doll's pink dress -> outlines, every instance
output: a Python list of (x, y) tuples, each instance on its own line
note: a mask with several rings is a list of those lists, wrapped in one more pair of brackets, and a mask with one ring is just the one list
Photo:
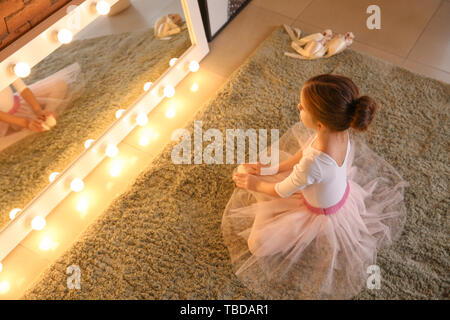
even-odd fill
[(311, 146), (315, 137), (299, 122), (287, 131), (279, 141), (280, 163), (293, 155), (301, 147), (304, 156), (292, 170), (269, 176), (262, 176), (266, 181), (275, 182), (275, 189), (281, 198), (239, 188), (235, 189), (224, 211), (222, 222), (223, 238), (228, 249), (235, 274), (247, 287), (269, 299), (342, 299), (354, 297), (366, 284), (376, 262), (377, 250), (390, 245), (400, 236), (406, 217), (406, 211), (403, 199), (404, 188), (407, 184), (392, 166), (376, 154), (358, 139), (349, 135), (346, 158), (341, 167), (327, 154), (315, 149)]

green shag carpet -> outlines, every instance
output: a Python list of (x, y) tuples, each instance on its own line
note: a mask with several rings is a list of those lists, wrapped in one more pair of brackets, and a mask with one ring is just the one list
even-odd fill
[[(418, 75), (383, 61), (350, 50), (329, 59), (303, 61), (284, 56), (284, 51), (290, 50), (290, 38), (280, 26), (271, 34), (203, 107), (194, 119), (203, 121), (203, 129), (216, 128), (225, 133), (226, 128), (278, 128), (281, 135), (300, 118), (297, 107), (300, 88), (308, 78), (321, 73), (335, 73), (351, 77), (365, 94), (370, 95), (379, 102), (380, 107), (370, 131), (360, 136), (366, 144), (392, 164), (409, 183), (405, 196), (408, 214), (405, 228), (400, 240), (390, 248), (379, 252), (378, 261), (382, 274), (381, 290), (363, 290), (355, 299), (403, 299), (448, 298), (449, 286), (449, 259), (448, 178), (449, 174), (448, 155), (449, 132), (447, 118), (450, 100), (450, 85)], [(245, 299), (266, 298), (255, 295), (242, 285), (233, 273), (227, 250), (223, 242), (220, 228), (223, 210), (235, 187), (230, 176), (235, 165), (174, 165), (171, 160), (172, 141), (152, 164), (144, 170), (127, 192), (117, 198), (101, 218), (89, 227), (70, 249), (52, 265), (22, 298), (29, 299)], [(74, 263), (81, 267), (81, 290), (68, 290), (66, 268)], [(185, 127), (193, 132), (193, 123)]]
[(51, 74), (77, 61), (81, 68), (81, 74), (86, 86), (59, 118), (56, 126), (47, 132), (31, 135), (19, 141), (0, 153), (0, 229), (9, 222), (9, 211), (13, 208), (24, 208), (48, 183), (49, 174), (55, 171), (62, 172), (84, 149), (84, 142), (88, 139), (94, 139), (101, 135), (115, 120), (115, 111), (121, 108), (126, 108), (136, 101), (144, 91), (143, 86), (148, 81), (155, 81), (168, 68), (170, 59), (182, 55), (191, 45), (187, 29), (166, 42), (155, 38), (153, 28), (143, 31), (126, 33), (76, 41), (61, 47), (33, 68), (32, 73), (26, 80), (28, 85)]

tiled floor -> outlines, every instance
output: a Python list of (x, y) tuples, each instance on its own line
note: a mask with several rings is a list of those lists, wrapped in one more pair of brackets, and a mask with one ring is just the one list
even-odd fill
[[(253, 0), (210, 44), (210, 52), (200, 63), (201, 68), (199, 72), (187, 76), (177, 87), (177, 96), (185, 100), (180, 104), (184, 110), (177, 111), (177, 120), (172, 124), (181, 127), (206, 102), (227, 79), (274, 29), (282, 24), (286, 24), (298, 27), (308, 33), (330, 28), (339, 33), (352, 31), (357, 38), (352, 48), (361, 51), (434, 78), (450, 83), (450, 29), (447, 24), (450, 19), (450, 0), (339, 0)], [(108, 172), (110, 164), (106, 161), (92, 172), (85, 182), (88, 189), (92, 180), (92, 188), (98, 188), (92, 194), (101, 195), (101, 201), (93, 202), (87, 212), (82, 213), (82, 222), (75, 216), (81, 214), (74, 209), (77, 196), (69, 197), (61, 203), (49, 217), (47, 233), (57, 230), (63, 234), (56, 212), (63, 212), (67, 221), (67, 215), (71, 212), (70, 231), (58, 237), (58, 241), (51, 249), (44, 251), (38, 248), (44, 234), (31, 234), (9, 256), (4, 262), (4, 271), (0, 278), (0, 295), (3, 287), (2, 277), (7, 278), (11, 281), (11, 288), (0, 298), (13, 299), (20, 298), (26, 288), (39, 279), (39, 274), (58, 258), (65, 249), (71, 246), (79, 235), (105, 210), (118, 194), (125, 191), (127, 186), (164, 146), (169, 141), (168, 134), (162, 134), (151, 144), (144, 146), (138, 144), (142, 129), (136, 129), (119, 145), (119, 149), (129, 158), (132, 164), (121, 178), (111, 179)], [(378, 3), (381, 8), (381, 30), (371, 31), (366, 28), (365, 20), (369, 15), (365, 13), (367, 6), (372, 2)], [(126, 28), (122, 29), (118, 25), (131, 26), (116, 18), (116, 25), (112, 24), (108, 25), (108, 33), (130, 30)], [(163, 115), (169, 103), (163, 103), (148, 116), (155, 117)], [(137, 11), (130, 8), (122, 13), (132, 19)], [(199, 91), (194, 93), (189, 90), (193, 82), (197, 82), (200, 87)], [(149, 21), (140, 21), (145, 25)], [(86, 32), (85, 37), (91, 36)]]
[[(450, 83), (450, 29), (448, 21), (450, 21), (450, 0), (345, 0), (252, 0), (249, 4), (210, 44), (211, 52), (202, 62), (202, 66), (225, 77), (238, 67), (263, 39), (269, 35), (274, 28), (284, 23), (298, 27), (307, 33), (322, 31), (328, 27), (337, 33), (354, 32), (356, 39), (351, 48), (375, 56), (418, 73)], [(369, 30), (366, 25), (366, 19), (370, 16), (366, 12), (367, 7), (375, 2), (379, 5), (381, 13), (381, 30)]]

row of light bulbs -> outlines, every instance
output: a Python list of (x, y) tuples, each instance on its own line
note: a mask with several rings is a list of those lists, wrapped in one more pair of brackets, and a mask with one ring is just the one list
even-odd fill
[[(58, 30), (54, 30), (51, 34), (51, 39), (59, 42), (62, 44), (67, 44), (71, 42), (73, 38), (73, 32), (66, 28), (62, 28)], [(11, 65), (10, 70), (18, 77), (23, 78), (27, 77), (30, 73), (31, 69), (30, 65), (24, 62), (18, 62)], [(103, 1), (96, 1), (92, 2), (90, 7), (92, 11), (97, 13), (100, 15), (107, 15), (110, 11), (111, 6), (108, 2), (101, 0)]]
[[(40, 216), (35, 216), (31, 221), (31, 226), (33, 230), (42, 230), (46, 225), (46, 221), (44, 217)], [(81, 192), (84, 188), (84, 183), (82, 179), (78, 178), (74, 178), (70, 183), (70, 189), (74, 192)], [(108, 144), (104, 150), (106, 156), (113, 158), (118, 155), (119, 151), (115, 144)], [(142, 113), (138, 113), (135, 118), (136, 125), (145, 126), (148, 122), (148, 118), (146, 114)], [(166, 85), (163, 89), (164, 96), (169, 98), (174, 96), (175, 92), (174, 86)], [(197, 61), (190, 61), (189, 66), (189, 70), (196, 73), (199, 69), (199, 65)], [(117, 176), (121, 170), (121, 166), (113, 165), (110, 171), (111, 176)], [(85, 211), (88, 205), (85, 199), (77, 204), (77, 210), (81, 211)], [(22, 210), (19, 208), (15, 208), (10, 211), (10, 219), (13, 220)], [(172, 107), (166, 111), (166, 117), (171, 118), (175, 117), (175, 109)], [(126, 109), (118, 109), (115, 114), (116, 119), (121, 118)], [(49, 181), (53, 182), (59, 174), (59, 172), (54, 172), (49, 175)], [(87, 150), (95, 140), (93, 139), (89, 139), (85, 141), (84, 146)], [(144, 85), (144, 91), (148, 91), (153, 83), (147, 81)], [(8, 290), (4, 286), (10, 283), (0, 283), (0, 293)], [(194, 83), (191, 87), (190, 90), (194, 92), (198, 90), (198, 84)], [(172, 66), (177, 62), (177, 57), (170, 60), (169, 65)], [(148, 144), (148, 139), (141, 139), (139, 144), (144, 145)], [(48, 247), (47, 243), (44, 243), (39, 246), (44, 250)], [(0, 273), (3, 267), (0, 261)], [(156, 136), (154, 132), (152, 136)], [(46, 238), (46, 242), (50, 239)]]

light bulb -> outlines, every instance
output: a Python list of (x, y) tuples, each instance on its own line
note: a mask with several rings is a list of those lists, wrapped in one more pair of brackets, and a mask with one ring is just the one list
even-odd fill
[(197, 83), (193, 83), (193, 84), (190, 89), (193, 93), (194, 92), (198, 91), (199, 86), (198, 85)]
[(173, 118), (175, 116), (176, 112), (174, 107), (170, 107), (166, 112), (166, 117), (169, 118)]
[(70, 185), (71, 190), (75, 192), (79, 192), (83, 190), (84, 186), (84, 182), (80, 179), (78, 178), (74, 178), (76, 179), (73, 179)]
[(8, 292), (10, 289), (10, 285), (8, 281), (4, 281), (0, 282), (0, 294), (4, 294)]
[(139, 113), (136, 118), (136, 123), (141, 126), (145, 126), (148, 122), (148, 118), (146, 114), (143, 113)]
[(10, 219), (13, 220), (14, 220), (18, 213), (20, 213), (22, 210), (19, 208), (15, 208), (11, 210), (9, 214)]
[(71, 42), (73, 38), (73, 34), (70, 30), (66, 29), (63, 29), (59, 30), (57, 35), (58, 41), (62, 43), (63, 44), (67, 44)]
[(120, 109), (116, 111), (115, 115), (116, 119), (118, 119), (122, 116), (125, 111), (125, 109)]
[(197, 72), (199, 70), (199, 66), (200, 67), (198, 62), (194, 60), (189, 63), (189, 68), (191, 72)]
[(84, 145), (85, 149), (88, 149), (92, 144), (95, 140), (93, 139), (89, 139), (85, 141)]
[(59, 172), (54, 172), (49, 175), (49, 180), (50, 182), (54, 182), (54, 181), (56, 178), (58, 174), (59, 176)]
[(32, 229), (37, 230), (41, 230), (45, 227), (46, 223), (46, 221), (44, 217), (40, 216), (35, 216), (37, 217), (34, 217), (31, 223)]
[(102, 15), (107, 15), (109, 13), (110, 9), (110, 4), (105, 1), (98, 1), (96, 5), (96, 9), (99, 14)]
[(169, 97), (167, 98), (173, 97), (175, 93), (175, 89), (174, 88), (172, 85), (168, 85), (164, 87), (164, 96)]
[(152, 82), (146, 82), (144, 85), (144, 91), (148, 91), (150, 88), (152, 84)]
[(119, 151), (116, 145), (112, 144), (109, 144), (106, 149), (106, 155), (111, 158), (115, 157), (118, 153)]
[(31, 70), (29, 65), (25, 63), (22, 62), (18, 62), (20, 63), (15, 64), (13, 69), (15, 74), (19, 77), (22, 78), (26, 77), (30, 74)]
[(172, 66), (175, 64), (178, 59), (179, 58), (173, 58), (169, 61), (169, 65)]

